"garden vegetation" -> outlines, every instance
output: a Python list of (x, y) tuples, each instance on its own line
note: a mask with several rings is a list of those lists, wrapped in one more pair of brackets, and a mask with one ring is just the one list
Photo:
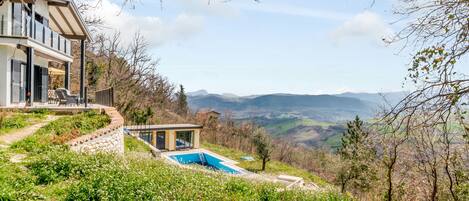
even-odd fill
[[(110, 154), (103, 154), (89, 155), (72, 152), (59, 140), (53, 140), (74, 133), (83, 135), (105, 126), (109, 121), (107, 116), (94, 113), (84, 113), (78, 115), (63, 117), (38, 130), (35, 134), (15, 144), (10, 148), (0, 152), (0, 200), (349, 200), (350, 198), (338, 195), (338, 193), (332, 191), (316, 192), (296, 190), (286, 190), (279, 186), (269, 183), (256, 183), (218, 173), (208, 173), (204, 171), (180, 168), (151, 158), (144, 158), (129, 154), (122, 156), (117, 156)], [(28, 155), (22, 162), (12, 162), (10, 158), (19, 153)], [(135, 152), (140, 150), (139, 140), (125, 143)]]

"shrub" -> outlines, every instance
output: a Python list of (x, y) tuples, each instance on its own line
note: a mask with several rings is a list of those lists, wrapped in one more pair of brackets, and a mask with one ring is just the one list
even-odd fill
[(222, 174), (207, 174), (200, 171), (181, 169), (175, 166), (167, 165), (160, 161), (135, 159), (120, 160), (114, 158), (112, 166), (102, 167), (97, 168), (81, 177), (80, 181), (74, 184), (69, 190), (65, 200), (335, 200), (329, 198), (343, 199), (337, 194), (330, 194), (330, 197), (324, 196), (328, 193), (315, 193), (293, 190), (279, 191), (279, 186), (271, 184), (255, 183), (236, 178), (232, 178)]
[(32, 110), (32, 112), (33, 114), (46, 115), (50, 114), (50, 111), (46, 108), (40, 108)]
[(49, 152), (36, 158), (36, 159), (30, 162), (27, 166), (36, 177), (35, 184), (48, 184), (69, 179), (72, 178), (79, 179), (84, 176), (94, 173), (95, 169), (106, 168), (112, 168), (114, 160), (110, 157), (101, 154), (93, 155), (86, 155), (80, 156), (77, 154), (61, 148), (54, 148)]
[(36, 200), (42, 197), (34, 191), (34, 184), (33, 179), (25, 170), (18, 167), (12, 164), (8, 161), (8, 157), (6, 153), (0, 151), (0, 200)]

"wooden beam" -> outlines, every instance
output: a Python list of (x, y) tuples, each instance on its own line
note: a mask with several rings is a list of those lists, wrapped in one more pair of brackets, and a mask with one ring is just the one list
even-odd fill
[(76, 21), (77, 21), (79, 26), (82, 31), (82, 32), (85, 36), (87, 33), (87, 31), (85, 27), (82, 26), (87, 26), (81, 23), (83, 23), (81, 19), (78, 19), (80, 18), (76, 15), (75, 11), (74, 13), (71, 7), (69, 7), (69, 9), (72, 14), (72, 15)]
[(70, 39), (79, 40), (86, 40), (87, 38), (86, 36), (78, 35), (62, 34), (60, 34), (66, 38)]
[(157, 136), (157, 132), (156, 131), (152, 131), (152, 133), (151, 142), (152, 146), (156, 147), (156, 142), (157, 144), (156, 140)]
[(35, 1), (36, 0), (11, 0), (11, 2), (18, 3), (33, 3), (34, 5)]
[(49, 7), (50, 6), (54, 6), (65, 7), (69, 6), (70, 3), (68, 2), (48, 2)]
[(61, 10), (62, 9), (56, 8), (58, 12), (64, 20), (67, 25), (70, 29), (73, 34), (76, 35), (77, 35), (77, 34), (74, 30), (67, 18), (66, 18)]
[(58, 23), (53, 15), (49, 15), (50, 17), (50, 18), (58, 28), (63, 35), (65, 33), (61, 26), (59, 26), (59, 23)]

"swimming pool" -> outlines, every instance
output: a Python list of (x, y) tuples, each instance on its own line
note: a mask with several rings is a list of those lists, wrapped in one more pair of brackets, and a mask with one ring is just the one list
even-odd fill
[(237, 170), (233, 167), (228, 166), (225, 161), (210, 154), (202, 152), (198, 152), (196, 153), (190, 153), (180, 154), (170, 155), (169, 158), (179, 163), (184, 165), (195, 164), (201, 165), (213, 170), (227, 172), (225, 173), (234, 174), (242, 174), (241, 170)]

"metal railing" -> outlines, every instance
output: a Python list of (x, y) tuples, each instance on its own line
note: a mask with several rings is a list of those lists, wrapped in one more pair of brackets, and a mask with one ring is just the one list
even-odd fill
[(95, 103), (98, 104), (106, 106), (113, 107), (114, 103), (114, 92), (113, 87), (107, 89), (96, 91), (95, 94)]
[[(50, 27), (46, 26), (42, 23), (36, 20), (34, 21), (31, 33), (31, 18), (25, 11), (21, 10), (15, 10), (12, 16), (18, 16), (18, 18), (12, 18), (8, 19), (4, 14), (0, 18), (1, 22), (0, 24), (1, 28), (0, 30), (0, 34), (4, 36), (15, 36), (30, 37), (46, 46), (63, 53), (67, 55), (71, 55), (71, 42), (67, 39), (58, 33), (50, 29)], [(8, 20), (11, 20), (11, 31), (8, 31)]]

